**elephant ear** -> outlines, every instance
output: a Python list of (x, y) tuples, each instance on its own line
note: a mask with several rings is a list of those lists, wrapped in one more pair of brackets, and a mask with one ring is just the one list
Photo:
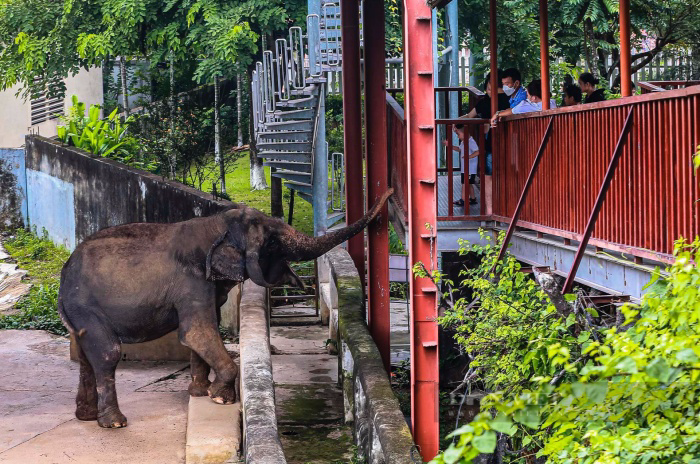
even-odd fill
[(214, 243), (210, 249), (206, 259), (206, 279), (211, 281), (222, 280), (226, 280), (240, 282), (244, 281), (244, 267), (245, 269), (243, 254), (234, 246), (227, 241), (228, 231)]
[(289, 265), (286, 261), (281, 259), (268, 268), (268, 271), (265, 276), (266, 281), (271, 282), (277, 285), (288, 285), (302, 289), (304, 289), (305, 285), (301, 279)]

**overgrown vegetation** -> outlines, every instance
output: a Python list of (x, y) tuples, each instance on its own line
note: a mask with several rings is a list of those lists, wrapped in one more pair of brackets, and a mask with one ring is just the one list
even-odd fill
[(464, 274), (464, 283), (474, 291), (474, 301), (459, 300), (439, 323), (457, 329), (457, 339), (470, 363), (463, 387), (478, 385), (491, 393), (482, 400), (481, 413), (471, 422), (460, 427), (450, 436), (454, 441), (433, 463), (471, 462), (480, 453), (497, 453), (504, 462), (533, 462), (536, 457), (555, 463), (697, 462), (700, 455), (700, 423), (697, 412), (700, 407), (700, 292), (700, 237), (691, 242), (677, 241), (674, 254), (675, 262), (663, 274), (657, 270), (641, 303), (626, 305), (619, 309), (591, 307), (581, 294), (566, 296), (566, 302), (553, 302), (533, 280), (518, 271), (519, 265), (511, 255), (494, 267), (498, 247), (494, 245), (463, 247), (463, 252), (477, 252), (483, 257), (482, 266)]
[(16, 229), (7, 239), (3, 240), (3, 246), (17, 263), (21, 269), (27, 270), (30, 281), (33, 285), (29, 294), (17, 303), (16, 307), (19, 311), (15, 314), (11, 315), (0, 316), (0, 329), (32, 329), (45, 330), (58, 335), (64, 335), (68, 333), (63, 325), (57, 312), (56, 305), (61, 269), (70, 254), (65, 248), (55, 246), (46, 235), (39, 237), (34, 233), (21, 229)]

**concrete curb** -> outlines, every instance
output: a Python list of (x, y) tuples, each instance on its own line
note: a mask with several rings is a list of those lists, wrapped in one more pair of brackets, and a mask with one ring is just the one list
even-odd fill
[(243, 404), (243, 418), (245, 457), (246, 462), (258, 464), (285, 464), (286, 460), (278, 434), (271, 357), (269, 342), (269, 331), (267, 315), (267, 290), (250, 281), (246, 281), (243, 286), (240, 310), (240, 348), (241, 392)]
[(403, 464), (421, 461), (408, 426), (400, 410), (399, 403), (393, 392), (379, 352), (365, 324), (363, 308), (363, 297), (359, 276), (351, 258), (345, 249), (338, 247), (323, 256), (330, 270), (330, 279), (337, 290), (338, 347), (341, 351), (340, 356), (342, 383), (346, 405), (346, 420), (353, 420), (354, 424), (356, 443), (369, 462), (383, 462), (387, 464)]
[(222, 405), (215, 403), (208, 397), (189, 397), (186, 441), (186, 464), (217, 464), (239, 462), (238, 458), (241, 442), (241, 404), (237, 403), (230, 405)]

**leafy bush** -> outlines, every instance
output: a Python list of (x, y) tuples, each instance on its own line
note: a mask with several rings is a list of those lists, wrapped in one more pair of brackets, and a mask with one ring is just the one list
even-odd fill
[[(574, 311), (565, 317), (558, 313), (546, 296), (512, 272), (517, 266), (510, 257), (497, 267), (495, 274), (468, 275), (466, 283), (474, 288), (481, 307), (458, 306), (443, 322), (465, 324), (479, 332), (460, 331), (460, 342), (472, 358), (471, 367), (480, 369), (484, 384), (498, 390), (484, 398), (480, 414), (470, 423), (462, 426), (450, 435), (457, 440), (432, 462), (437, 463), (471, 462), (479, 453), (493, 453), (497, 446), (499, 434), (509, 437), (510, 454), (519, 462), (531, 462), (537, 456), (553, 463), (700, 462), (700, 422), (697, 412), (700, 408), (700, 282), (700, 237), (691, 243), (677, 241), (674, 253), (675, 263), (667, 269), (667, 277), (655, 271), (648, 292), (639, 305), (626, 304), (613, 320), (570, 303)], [(486, 267), (493, 262), (493, 245), (480, 249), (486, 256)], [(479, 323), (478, 318), (488, 320), (494, 327)]]
[(69, 110), (68, 115), (62, 118), (66, 125), (57, 127), (57, 137), (63, 142), (96, 155), (116, 160), (130, 166), (152, 171), (157, 167), (154, 159), (141, 153), (137, 139), (128, 134), (128, 129), (135, 121), (135, 117), (131, 116), (122, 122), (117, 113), (118, 109), (114, 109), (106, 119), (100, 119), (100, 106), (91, 104), (86, 117), (85, 112), (85, 105), (74, 95), (72, 99), (72, 106)]
[(57, 312), (57, 297), (59, 286), (61, 268), (68, 258), (70, 253), (65, 249), (54, 245), (46, 236), (40, 237), (23, 229), (17, 229), (10, 238), (2, 243), (7, 251), (17, 262), (20, 268), (27, 270), (33, 286), (29, 294), (19, 301), (16, 305), (17, 313), (12, 315), (0, 316), (0, 329), (31, 329), (44, 330), (64, 336), (68, 332), (63, 325)]

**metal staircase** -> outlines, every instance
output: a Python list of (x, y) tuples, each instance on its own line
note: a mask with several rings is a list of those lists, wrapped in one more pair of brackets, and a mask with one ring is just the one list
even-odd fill
[(252, 79), (254, 127), (258, 156), (265, 160), (264, 165), (273, 168), (271, 175), (284, 180), (286, 186), (296, 192), (298, 196), (312, 204), (314, 212), (314, 232), (318, 235), (345, 217), (344, 208), (343, 155), (337, 152), (329, 155), (325, 135), (325, 97), (326, 73), (340, 70), (342, 60), (340, 3), (319, 1), (310, 5), (310, 13), (307, 17), (307, 33), (303, 34), (302, 27), (290, 27), (288, 38), (275, 40), (274, 49), (263, 51), (263, 61), (257, 63)]

